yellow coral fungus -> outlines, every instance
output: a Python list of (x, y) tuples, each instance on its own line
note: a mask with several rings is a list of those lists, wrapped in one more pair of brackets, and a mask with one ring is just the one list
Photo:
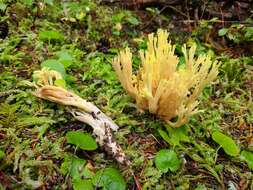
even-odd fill
[(43, 70), (35, 71), (33, 75), (34, 79), (38, 80), (36, 82), (36, 84), (39, 86), (49, 85), (53, 85), (54, 81), (55, 80), (62, 79), (62, 78), (61, 74), (56, 71), (52, 70), (48, 69), (50, 68), (45, 67), (43, 68), (41, 69)]
[[(196, 107), (198, 103), (197, 98), (205, 86), (216, 78), (218, 74), (218, 67), (219, 65), (217, 61), (213, 62), (210, 56), (206, 55), (201, 55), (196, 58), (194, 56), (196, 48), (195, 43), (188, 51), (185, 44), (182, 48), (185, 60), (185, 65), (178, 67), (179, 59), (174, 53), (176, 47), (169, 42), (168, 41), (168, 33), (164, 30), (158, 29), (156, 37), (153, 33), (148, 35), (147, 50), (139, 52), (142, 64), (136, 75), (132, 73), (132, 54), (128, 48), (120, 52), (118, 56), (113, 60), (112, 64), (123, 87), (136, 101), (139, 108), (144, 110), (148, 110), (152, 113), (156, 114), (161, 118), (174, 127), (178, 127), (187, 122), (190, 116), (196, 112)], [(177, 118), (175, 122), (171, 122), (172, 118)]]

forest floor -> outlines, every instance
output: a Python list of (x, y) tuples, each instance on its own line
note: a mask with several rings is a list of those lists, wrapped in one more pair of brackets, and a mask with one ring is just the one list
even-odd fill
[[(60, 1), (46, 0), (39, 2), (31, 0), (19, 0), (13, 1), (5, 0), (0, 2), (0, 189), (71, 189), (138, 190), (142, 189), (159, 190), (167, 189), (186, 190), (228, 189), (235, 190), (253, 190), (253, 104), (252, 100), (253, 88), (253, 1), (185, 1), (180, 5), (169, 5), (131, 6), (82, 0), (78, 1)], [(184, 43), (188, 45), (197, 44), (197, 55), (208, 54), (221, 63), (217, 80), (205, 88), (199, 99), (198, 108), (200, 112), (191, 117), (189, 123), (177, 129), (173, 129), (161, 120), (150, 113), (143, 112), (136, 108), (135, 102), (122, 88), (111, 65), (112, 59), (124, 48), (128, 46), (134, 52), (133, 61), (135, 71), (141, 63), (136, 51), (146, 48), (147, 35), (152, 32), (156, 32), (158, 28), (166, 29), (170, 34), (170, 39), (176, 46), (176, 54), (183, 59), (181, 48)], [(78, 131), (92, 135), (92, 131), (90, 127), (74, 119), (66, 107), (34, 97), (31, 93), (35, 90), (26, 84), (33, 81), (33, 73), (48, 61), (61, 62), (65, 67), (67, 88), (94, 104), (115, 121), (120, 128), (113, 135), (131, 162), (128, 167), (120, 164), (100, 146), (90, 150), (82, 149), (70, 144), (66, 138), (66, 134), (71, 131)], [(176, 154), (180, 166), (175, 170), (165, 167), (166, 172), (155, 165), (156, 154), (162, 149), (173, 150)], [(222, 140), (218, 142), (213, 139), (213, 131), (219, 131), (224, 135)], [(232, 149), (238, 150), (236, 154), (231, 153)], [(167, 134), (161, 136), (161, 131)]]

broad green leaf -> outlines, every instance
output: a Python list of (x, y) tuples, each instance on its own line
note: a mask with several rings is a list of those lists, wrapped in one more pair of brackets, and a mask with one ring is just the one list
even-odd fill
[(179, 146), (180, 144), (180, 142), (189, 142), (190, 140), (188, 135), (187, 126), (182, 126), (178, 128), (173, 128), (169, 126), (166, 125), (166, 129), (167, 129), (170, 140), (171, 143), (169, 143), (173, 146)]
[(244, 158), (242, 159), (246, 161), (250, 169), (253, 170), (253, 153), (248, 151), (243, 150), (241, 153), (241, 157)]
[(58, 79), (54, 81), (54, 84), (59, 87), (65, 87), (66, 85), (66, 83), (64, 79)]
[(97, 149), (97, 144), (93, 137), (90, 134), (81, 132), (79, 131), (71, 131), (66, 134), (67, 140), (68, 143), (73, 144), (84, 150), (93, 150)]
[(90, 179), (94, 177), (95, 173), (90, 169), (89, 162), (85, 167), (83, 171), (83, 175), (86, 179), (90, 178)]
[(125, 190), (126, 188), (126, 182), (125, 182), (123, 177), (122, 176), (119, 172), (119, 171), (113, 168), (105, 168), (107, 169), (102, 169), (97, 172), (92, 181), (95, 186), (100, 187), (104, 190)]
[(73, 183), (73, 189), (76, 190), (92, 190), (94, 189), (92, 183), (92, 182), (93, 181), (89, 180), (77, 179), (79, 180), (75, 180), (71, 183)]
[(228, 32), (228, 28), (223, 28), (219, 30), (218, 33), (219, 36), (223, 36)]
[(48, 59), (50, 60), (47, 60), (41, 63), (41, 67), (46, 67), (50, 69), (58, 72), (59, 72), (64, 78), (66, 74), (65, 69), (63, 65), (64, 64), (61, 64), (58, 60), (52, 59)]
[(64, 158), (64, 161), (61, 166), (61, 171), (65, 176), (68, 172), (72, 178), (73, 179), (81, 179), (82, 176), (84, 176), (84, 172), (86, 161), (86, 160), (81, 159), (73, 155), (71, 156), (69, 156), (69, 155)]
[(57, 53), (57, 55), (59, 59), (59, 61), (63, 64), (65, 68), (67, 68), (71, 65), (72, 65), (74, 59), (73, 58), (68, 52), (64, 51), (61, 51)]
[(0, 159), (1, 159), (5, 157), (5, 153), (1, 150), (0, 151)]
[(57, 31), (50, 30), (46, 30), (44, 31), (40, 31), (39, 34), (39, 39), (43, 41), (48, 41), (52, 40), (59, 41), (63, 41), (64, 37), (64, 36)]
[(222, 133), (218, 131), (216, 131), (212, 133), (212, 139), (222, 147), (226, 153), (227, 154), (231, 156), (237, 156), (239, 154), (240, 150), (237, 146), (235, 142), (234, 143), (233, 139), (226, 135), (225, 135)]
[(176, 152), (172, 150), (164, 149), (162, 149), (157, 153), (155, 157), (155, 161), (156, 167), (160, 170), (165, 173), (169, 170), (173, 172), (177, 171), (179, 168), (181, 163), (177, 156)]
[(138, 25), (140, 23), (138, 19), (136, 17), (132, 16), (129, 17), (128, 16), (126, 20), (129, 21), (127, 22), (133, 25)]
[(4, 11), (7, 7), (7, 5), (1, 2), (0, 3), (0, 11)]

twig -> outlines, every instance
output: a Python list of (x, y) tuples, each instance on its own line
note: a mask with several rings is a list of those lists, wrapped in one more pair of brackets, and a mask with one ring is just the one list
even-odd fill
[(68, 106), (72, 106), (77, 109), (70, 109), (70, 111), (76, 119), (89, 125), (93, 128), (93, 133), (97, 136), (97, 141), (100, 145), (104, 147), (104, 149), (116, 159), (119, 163), (129, 165), (130, 163), (126, 157), (123, 150), (113, 137), (112, 130), (117, 130), (118, 126), (98, 108), (94, 105), (92, 103), (88, 102), (75, 94), (70, 92), (63, 88), (50, 85), (46, 85), (39, 88), (38, 87), (37, 91), (32, 94), (38, 97), (44, 99), (64, 105)]

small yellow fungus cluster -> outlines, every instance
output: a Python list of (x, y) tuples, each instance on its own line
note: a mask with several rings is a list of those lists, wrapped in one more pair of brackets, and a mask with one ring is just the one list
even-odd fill
[(33, 76), (36, 81), (37, 79), (36, 84), (39, 86), (54, 85), (54, 81), (57, 80), (62, 79), (62, 75), (58, 72), (53, 70), (48, 69), (50, 68), (45, 67), (40, 70), (34, 72)]

